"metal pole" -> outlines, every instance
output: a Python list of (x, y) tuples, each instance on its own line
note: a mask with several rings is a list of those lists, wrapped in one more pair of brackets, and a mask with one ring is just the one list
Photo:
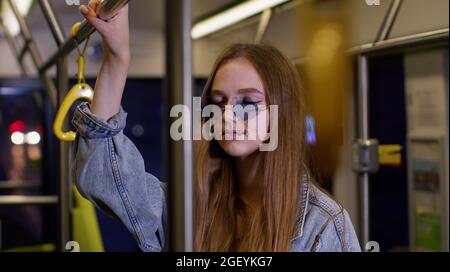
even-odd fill
[(20, 181), (0, 181), (0, 191), (5, 190), (14, 190), (18, 189), (29, 190), (35, 190), (43, 188), (41, 183), (37, 183)]
[[(449, 28), (441, 29), (422, 33), (393, 38), (375, 44), (373, 43), (365, 44), (353, 47), (347, 50), (347, 54), (350, 56), (356, 56), (362, 54), (369, 56), (379, 56), (397, 53), (403, 53), (412, 48), (415, 50), (419, 48), (424, 48), (442, 46), (448, 46), (449, 40)], [(309, 61), (308, 59), (299, 57), (293, 59), (294, 64), (302, 65)]]
[(354, 47), (348, 50), (347, 53), (351, 55), (358, 55), (363, 54), (367, 56), (382, 55), (391, 54), (397, 52), (403, 53), (408, 49), (412, 48), (416, 49), (420, 47), (425, 47), (431, 45), (433, 46), (446, 45), (448, 46), (449, 36), (449, 28), (442, 29), (416, 34), (391, 39), (379, 42), (375, 44), (372, 43)]
[(19, 68), (20, 66), (22, 76), (27, 77), (28, 77), (28, 74), (26, 69), (23, 63), (20, 59), (20, 50), (16, 40), (15, 39), (9, 32), (7, 28), (4, 26), (3, 21), (0, 17), (0, 26), (1, 30), (5, 37), (8, 42), (11, 49), (12, 50), (19, 61)]
[(7, 196), (0, 196), (0, 206), (4, 207), (5, 206), (39, 206), (54, 205), (59, 202), (58, 201), (58, 197), (56, 196), (26, 196), (14, 195), (11, 195)]
[[(59, 157), (57, 170), (59, 168), (58, 177), (59, 175), (58, 190), (60, 198), (58, 209), (59, 229), (57, 246), (59, 251), (63, 251), (67, 242), (71, 241), (71, 221), (70, 216), (71, 212), (72, 195), (71, 191), (72, 185), (70, 179), (70, 144), (62, 141), (59, 144)], [(40, 6), (56, 42), (59, 47), (65, 42), (65, 34), (52, 5), (48, 0), (39, 0)], [(67, 55), (62, 55), (58, 57), (57, 66), (58, 102), (58, 106), (63, 101), (68, 87), (68, 64)], [(67, 129), (69, 125), (67, 119), (63, 126)]]
[(60, 46), (64, 43), (65, 39), (65, 35), (64, 30), (61, 26), (61, 24), (56, 15), (53, 7), (49, 0), (39, 0), (39, 3), (42, 11), (47, 21), (51, 31), (58, 46)]
[[(57, 188), (59, 197), (58, 208), (58, 229), (57, 248), (60, 252), (64, 251), (66, 243), (71, 240), (71, 217), (70, 219), (72, 198), (71, 190), (69, 156), (70, 156), (70, 144), (63, 142), (59, 142), (56, 148), (59, 159), (60, 160), (52, 161), (53, 155), (47, 154), (52, 157), (46, 166), (50, 168), (52, 164), (56, 164), (57, 174)], [(59, 48), (64, 43), (66, 35), (50, 1), (46, 0), (39, 0), (39, 4), (52, 33), (55, 41)], [(60, 105), (64, 98), (68, 85), (68, 65), (66, 56), (60, 56), (57, 62), (57, 78), (58, 90), (57, 105)], [(46, 143), (48, 149), (51, 153), (54, 143), (50, 137)], [(67, 119), (64, 124), (65, 128), (69, 127)], [(52, 178), (50, 172), (46, 173), (47, 178)], [(51, 122), (47, 128), (51, 133)], [(46, 117), (53, 119), (54, 116), (50, 114), (51, 115)]]
[[(37, 67), (41, 67), (43, 62), (40, 55), (37, 47), (33, 40), (32, 35), (24, 18), (13, 0), (9, 0), (9, 5), (10, 3), (11, 8), (17, 19), (22, 33), (24, 37), (25, 41), (29, 42), (28, 47), (31, 56), (34, 64)], [(49, 76), (43, 71), (40, 75), (44, 83), (47, 94), (49, 98), (52, 103), (53, 107), (56, 107), (56, 93), (57, 93), (55, 85)]]
[[(358, 119), (359, 137), (362, 140), (369, 140), (369, 69), (367, 56), (363, 55), (359, 55), (358, 58), (359, 86), (358, 105), (359, 121)], [(358, 173), (360, 182), (361, 211), (360, 226), (360, 236), (364, 246), (370, 241), (369, 224), (370, 224), (369, 219), (369, 173), (365, 172)]]
[(98, 17), (106, 21), (111, 19), (116, 15), (116, 11), (120, 10), (122, 7), (129, 3), (130, 0), (106, 0), (102, 2), (98, 11)]
[(260, 43), (261, 43), (265, 35), (271, 19), (273, 14), (273, 10), (271, 9), (267, 9), (261, 14), (260, 19), (260, 21), (258, 27), (257, 33), (255, 39), (255, 43), (259, 44)]
[[(70, 179), (70, 143), (59, 141), (59, 159), (57, 163), (58, 165), (57, 169), (59, 170), (58, 175), (59, 179), (58, 183), (58, 194), (60, 197), (58, 212), (59, 226), (59, 237), (58, 250), (63, 251), (67, 242), (71, 241), (71, 229), (70, 220), (72, 197), (71, 189), (72, 187)], [(68, 90), (68, 56), (61, 56), (57, 64), (57, 73), (58, 89), (60, 90), (58, 93), (58, 105), (60, 105), (64, 99), (66, 94), (66, 90)], [(67, 120), (65, 120), (63, 129), (67, 129), (69, 125)]]
[(382, 41), (387, 40), (389, 36), (396, 19), (401, 6), (403, 2), (403, 0), (394, 0), (391, 4), (389, 8), (385, 18), (384, 19), (381, 27), (378, 33), (376, 38), (375, 43)]
[[(167, 159), (169, 183), (169, 215), (170, 228), (169, 246), (171, 251), (181, 252), (185, 251), (189, 252), (193, 251), (193, 193), (192, 182), (193, 178), (192, 151), (192, 141), (173, 141), (168, 134), (167, 140), (168, 154)], [(192, 69), (191, 28), (191, 0), (167, 0), (166, 3), (167, 60), (167, 76), (166, 80), (167, 88), (166, 95), (167, 101), (167, 114), (169, 114), (172, 106), (181, 104), (187, 106), (192, 110)], [(168, 129), (170, 122), (169, 115), (167, 115), (167, 121)], [(184, 116), (185, 120), (190, 122), (190, 117)]]

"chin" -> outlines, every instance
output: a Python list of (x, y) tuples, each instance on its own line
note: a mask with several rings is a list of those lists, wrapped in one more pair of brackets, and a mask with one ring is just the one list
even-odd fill
[(221, 140), (223, 141), (218, 141), (221, 147), (229, 156), (236, 157), (246, 157), (250, 155), (259, 150), (260, 145), (259, 141), (241, 141), (233, 140), (229, 141)]

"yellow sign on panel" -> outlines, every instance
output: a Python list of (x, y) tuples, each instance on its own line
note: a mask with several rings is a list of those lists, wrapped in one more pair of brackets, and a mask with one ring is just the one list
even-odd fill
[(402, 162), (401, 152), (404, 148), (400, 145), (380, 145), (379, 148), (379, 161), (380, 165), (400, 165)]

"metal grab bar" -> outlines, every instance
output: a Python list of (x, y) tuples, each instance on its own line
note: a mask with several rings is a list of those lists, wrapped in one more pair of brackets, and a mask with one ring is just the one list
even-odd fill
[(5, 190), (9, 190), (22, 189), (31, 190), (38, 189), (42, 187), (42, 183), (37, 183), (18, 181), (0, 181), (0, 191)]
[(432, 31), (389, 39), (384, 41), (356, 46), (350, 49), (346, 52), (350, 55), (360, 55), (358, 54), (373, 55), (384, 54), (387, 52), (391, 52), (396, 50), (407, 49), (407, 48), (424, 46), (428, 44), (438, 44), (442, 43), (447, 45), (449, 40), (449, 28), (440, 29)]
[[(67, 55), (73, 51), (76, 47), (78, 42), (79, 44), (86, 40), (91, 34), (95, 32), (95, 28), (88, 22), (85, 19), (81, 24), (77, 35), (68, 39), (60, 48), (57, 52), (52, 55), (39, 69), (42, 72), (47, 70), (53, 66), (57, 61), (60, 56)], [(100, 5), (98, 9), (98, 17), (104, 20), (108, 20), (114, 17), (120, 9), (130, 2), (130, 0), (104, 0)]]
[[(8, 2), (19, 24), (20, 29), (23, 37), (25, 41), (24, 49), (21, 51), (28, 51), (35, 67), (41, 67), (43, 62), (42, 58), (40, 54), (37, 46), (34, 41), (33, 36), (25, 19), (22, 15), (15, 1), (9, 0)], [(47, 95), (51, 102), (53, 107), (56, 107), (57, 101), (57, 92), (56, 87), (54, 83), (50, 77), (45, 71), (41, 73), (39, 70), (39, 74), (44, 84)]]
[(54, 205), (58, 204), (58, 197), (56, 196), (20, 196), (14, 195), (16, 196), (0, 196), (0, 206), (15, 206), (34, 205), (41, 206)]
[(101, 5), (98, 13), (98, 17), (103, 20), (107, 21), (112, 19), (117, 13), (118, 9), (119, 10), (127, 4), (128, 4), (129, 0), (121, 0), (117, 1), (104, 1)]
[(62, 25), (59, 20), (50, 2), (49, 1), (51, 0), (39, 0), (39, 3), (42, 11), (46, 19), (49, 24), (50, 29), (56, 42), (58, 46), (60, 46), (64, 43), (65, 39), (66, 36), (63, 28), (61, 27)]

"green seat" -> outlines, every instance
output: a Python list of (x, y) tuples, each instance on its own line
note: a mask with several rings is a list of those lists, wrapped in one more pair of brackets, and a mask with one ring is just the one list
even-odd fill
[(73, 240), (79, 243), (81, 252), (104, 252), (104, 248), (100, 229), (98, 221), (96, 214), (96, 210), (92, 203), (83, 197), (74, 186), (73, 189), (74, 203), (74, 207), (72, 210), (72, 222)]

